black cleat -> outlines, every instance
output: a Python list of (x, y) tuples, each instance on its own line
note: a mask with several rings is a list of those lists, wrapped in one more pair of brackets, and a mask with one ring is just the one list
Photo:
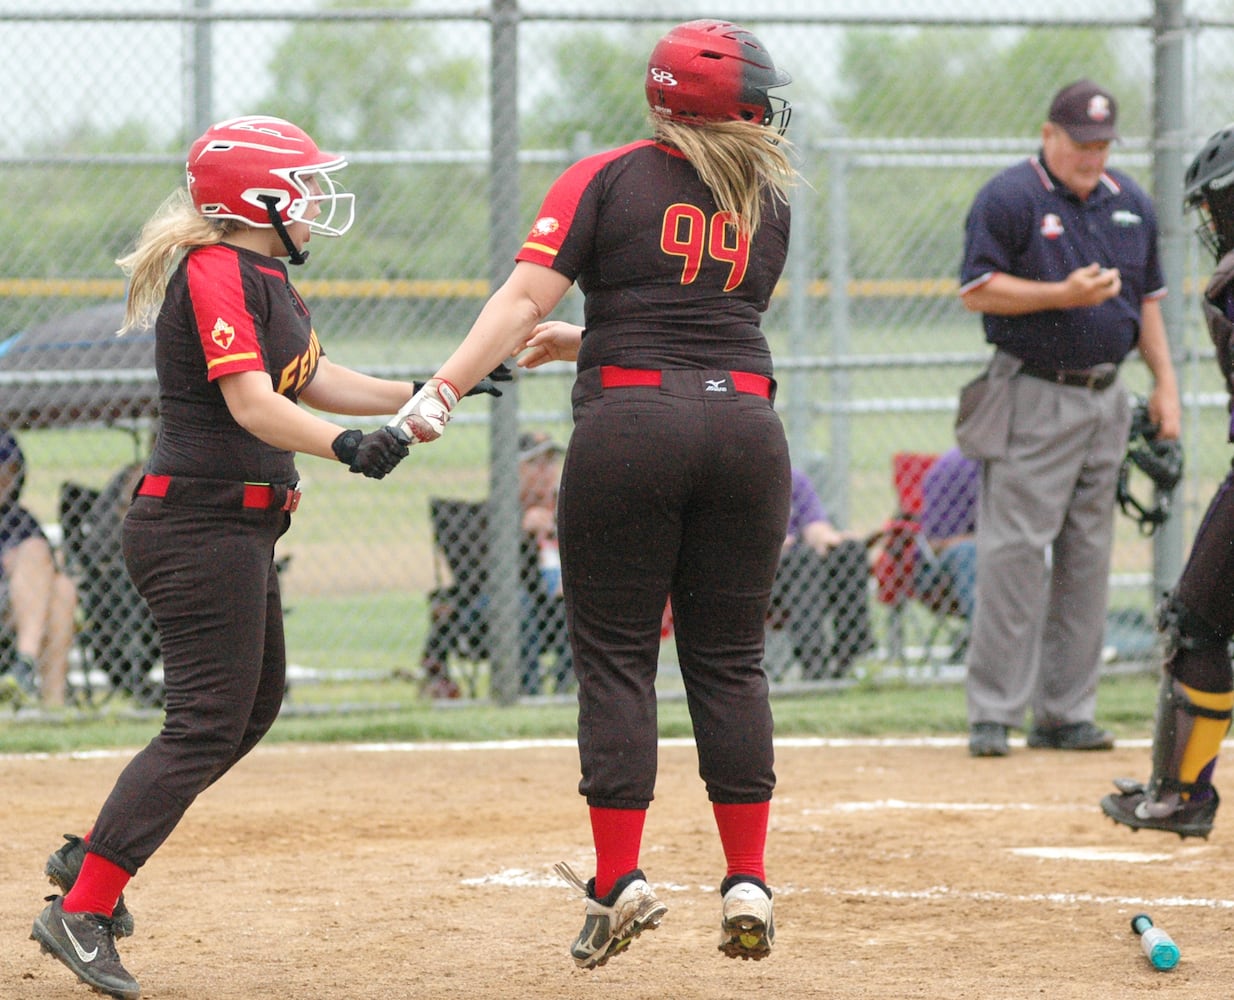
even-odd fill
[(974, 757), (1004, 757), (1009, 754), (1008, 735), (1008, 726), (999, 723), (985, 722), (977, 722), (970, 727), (969, 754)]
[(1194, 795), (1187, 801), (1175, 796), (1176, 802), (1154, 800), (1149, 796), (1147, 786), (1128, 779), (1118, 779), (1114, 782), (1120, 791), (1104, 797), (1100, 803), (1103, 813), (1113, 820), (1134, 830), (1150, 829), (1177, 834), (1181, 839), (1192, 836), (1206, 839), (1211, 832), (1220, 797), (1213, 787), (1210, 795), (1198, 801)]
[(1027, 736), (1026, 743), (1029, 748), (1075, 751), (1100, 751), (1113, 749), (1115, 742), (1114, 734), (1099, 727), (1092, 722), (1084, 721), (1053, 726), (1033, 726)]
[[(67, 833), (64, 837), (66, 843), (50, 855), (45, 866), (45, 873), (51, 882), (59, 888), (66, 896), (75, 883), (81, 869), (86, 852), (86, 845), (84, 839)], [(114, 908), (112, 919), (115, 937), (120, 938), (130, 936), (134, 933), (134, 918), (125, 905), (122, 893)]]
[(76, 974), (79, 979), (97, 992), (122, 1000), (139, 1000), (141, 991), (138, 983), (122, 965), (115, 947), (112, 919), (96, 914), (63, 912), (61, 896), (52, 896), (47, 906), (33, 923), (31, 938), (39, 943), (43, 951), (51, 954)]

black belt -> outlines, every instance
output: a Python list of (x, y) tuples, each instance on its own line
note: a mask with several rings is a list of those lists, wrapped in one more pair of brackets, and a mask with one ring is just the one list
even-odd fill
[(1096, 391), (1103, 390), (1111, 386), (1118, 377), (1118, 366), (1106, 367), (1090, 370), (1061, 370), (1041, 369), (1024, 365), (1019, 370), (1021, 374), (1062, 385), (1086, 388)]

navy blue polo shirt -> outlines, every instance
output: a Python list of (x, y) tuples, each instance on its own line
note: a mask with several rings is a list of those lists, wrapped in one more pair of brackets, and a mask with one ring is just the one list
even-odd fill
[(1094, 263), (1119, 268), (1122, 284), (1120, 294), (1098, 306), (1012, 315), (983, 314), (986, 340), (1034, 366), (1049, 369), (1086, 369), (1105, 362), (1120, 363), (1137, 344), (1143, 300), (1164, 296), (1166, 289), (1158, 255), (1158, 234), (1155, 210), (1147, 194), (1126, 174), (1109, 169), (1086, 200), (1081, 200), (1047, 170), (1041, 152), (993, 177), (977, 194), (966, 221), (965, 253), (961, 271), (961, 293), (980, 286), (998, 272), (1030, 280), (1061, 281), (1078, 268)]

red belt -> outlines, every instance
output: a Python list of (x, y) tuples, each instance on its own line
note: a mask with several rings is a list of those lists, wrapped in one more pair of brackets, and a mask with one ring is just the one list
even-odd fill
[[(658, 370), (633, 369), (607, 365), (601, 367), (601, 385), (606, 388), (617, 387), (648, 386), (657, 387), (662, 384), (662, 372)], [(756, 395), (770, 399), (772, 379), (754, 373), (735, 371), (726, 372), (732, 380), (734, 387), (738, 392)]]
[[(241, 507), (268, 510), (276, 505), (276, 489), (273, 485), (244, 483), (242, 493), (238, 495)], [(173, 477), (165, 475), (156, 475), (148, 474), (143, 477), (136, 490), (136, 495), (162, 498), (166, 497), (173, 482)], [(278, 509), (283, 511), (294, 512), (298, 507), (302, 495), (301, 491), (293, 487), (287, 487), (285, 497)]]

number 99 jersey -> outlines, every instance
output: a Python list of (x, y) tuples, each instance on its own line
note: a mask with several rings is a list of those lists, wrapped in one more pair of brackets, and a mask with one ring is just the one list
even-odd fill
[(552, 268), (576, 282), (585, 295), (585, 331), (578, 360), (579, 371), (603, 364), (652, 369), (717, 368), (773, 375), (770, 350), (758, 324), (784, 267), (790, 230), (789, 206), (764, 191), (760, 229), (750, 238), (739, 235), (689, 161), (676, 150), (650, 139), (582, 159), (564, 172), (551, 187), (516, 259)]

